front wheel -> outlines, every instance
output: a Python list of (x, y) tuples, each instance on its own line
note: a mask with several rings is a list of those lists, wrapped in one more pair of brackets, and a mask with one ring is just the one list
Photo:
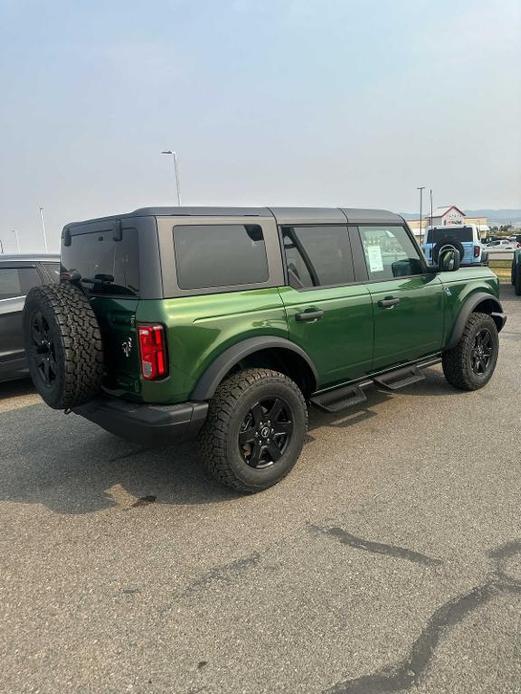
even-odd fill
[(469, 391), (476, 390), (486, 385), (494, 372), (498, 356), (499, 342), (497, 328), (493, 318), (487, 314), (477, 312), (471, 314), (465, 326), (462, 336), (455, 347), (444, 352), (442, 356), (442, 364), (445, 377), (450, 384), (459, 389)]
[(210, 403), (207, 420), (201, 433), (200, 444), (203, 462), (209, 474), (223, 484), (242, 492), (252, 493), (263, 490), (279, 482), (294, 466), (300, 454), (307, 428), (307, 407), (302, 393), (295, 383), (285, 375), (275, 371), (260, 368), (245, 370), (226, 379), (218, 388)]

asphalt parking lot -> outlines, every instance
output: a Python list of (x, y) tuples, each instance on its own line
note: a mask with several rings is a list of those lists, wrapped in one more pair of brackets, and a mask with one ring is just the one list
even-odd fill
[(254, 496), (240, 497), (205, 479), (191, 445), (149, 450), (115, 438), (76, 416), (54, 412), (42, 404), (26, 382), (0, 385), (0, 692), (165, 692), (188, 693), (331, 692), (373, 693), (390, 691), (466, 693), (521, 692), (521, 405), (521, 300), (503, 285), (503, 302), (509, 318), (502, 335), (498, 370), (487, 388), (472, 394), (457, 393), (444, 381), (439, 367), (428, 371), (426, 380), (392, 396), (373, 390), (366, 405), (337, 418), (314, 411), (305, 452), (291, 475), (275, 488)]

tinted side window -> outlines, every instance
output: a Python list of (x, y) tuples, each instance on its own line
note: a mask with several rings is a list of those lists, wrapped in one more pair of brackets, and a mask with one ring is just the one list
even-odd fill
[(283, 227), (282, 231), (284, 248), (290, 283), (294, 288), (303, 288), (317, 286), (330, 286), (346, 284), (354, 282), (354, 276), (351, 250), (347, 234), (347, 226), (339, 225), (326, 225), (322, 226)]
[(424, 269), (417, 250), (406, 231), (404, 227), (394, 226), (366, 226), (360, 225), (359, 229), (370, 280), (383, 280), (424, 273)]
[(180, 225), (174, 227), (174, 242), (178, 285), (182, 289), (199, 289), (265, 283), (268, 279), (268, 263), (262, 229), (258, 224), (216, 224), (214, 225)]
[(37, 272), (34, 268), (0, 268), (0, 300), (16, 297), (25, 296), (32, 287), (42, 284), (40, 278)]

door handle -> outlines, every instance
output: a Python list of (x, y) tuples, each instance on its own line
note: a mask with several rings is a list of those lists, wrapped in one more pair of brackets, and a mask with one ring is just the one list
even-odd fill
[(400, 299), (398, 298), (390, 297), (386, 297), (386, 298), (377, 302), (377, 305), (382, 308), (388, 309), (392, 309), (392, 308), (400, 303)]
[(311, 322), (312, 321), (317, 321), (321, 319), (324, 315), (324, 311), (315, 309), (307, 309), (303, 312), (295, 314), (295, 319), (300, 322), (307, 321)]

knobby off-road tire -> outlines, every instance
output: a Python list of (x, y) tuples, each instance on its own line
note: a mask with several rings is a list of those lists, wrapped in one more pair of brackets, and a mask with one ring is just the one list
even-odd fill
[(499, 342), (497, 328), (493, 318), (487, 314), (476, 312), (469, 317), (460, 340), (455, 347), (444, 352), (442, 356), (442, 364), (445, 377), (450, 384), (459, 389), (469, 391), (477, 390), (487, 384), (494, 371), (498, 356)]
[(275, 484), (288, 474), (295, 464), (300, 454), (307, 429), (307, 407), (303, 394), (294, 382), (283, 374), (272, 370), (259, 368), (245, 370), (230, 377), (221, 384), (210, 402), (208, 416), (199, 438), (202, 459), (208, 473), (222, 484), (244, 493), (254, 493), (265, 489)]
[(463, 261), (464, 253), (464, 248), (461, 242), (457, 239), (451, 235), (447, 235), (438, 241), (434, 246), (432, 250), (432, 260), (436, 265), (439, 261), (439, 256), (442, 249), (447, 248), (451, 248), (457, 253), (459, 253), (461, 263)]
[(46, 403), (54, 409), (66, 409), (81, 405), (92, 399), (100, 390), (103, 373), (103, 352), (101, 334), (97, 320), (87, 298), (81, 290), (68, 283), (32, 287), (26, 298), (23, 318), (25, 347), (29, 369), (35, 387)]

